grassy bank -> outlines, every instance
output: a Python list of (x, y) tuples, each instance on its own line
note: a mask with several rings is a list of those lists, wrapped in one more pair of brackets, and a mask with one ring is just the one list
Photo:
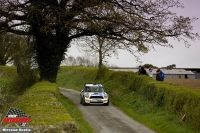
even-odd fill
[(0, 64), (0, 78), (4, 77), (11, 78), (15, 78), (13, 77), (17, 76), (17, 72), (16, 67), (10, 66), (1, 66)]
[[(178, 117), (176, 113), (171, 112), (167, 110), (165, 106), (163, 106), (163, 101), (160, 102), (159, 95), (153, 96), (157, 93), (153, 87), (148, 85), (162, 86), (166, 84), (166, 83), (157, 82), (150, 78), (146, 76), (139, 76), (133, 73), (127, 72), (118, 72), (106, 71), (104, 77), (100, 79), (95, 81), (95, 77), (97, 73), (97, 69), (92, 68), (72, 67), (66, 67), (68, 68), (63, 67), (60, 71), (57, 80), (58, 85), (64, 87), (68, 88), (72, 88), (80, 91), (85, 83), (91, 83), (96, 82), (103, 84), (105, 88), (109, 94), (111, 99), (111, 102), (115, 105), (119, 107), (127, 114), (133, 118), (143, 123), (154, 130), (160, 133), (196, 133), (200, 131), (194, 128), (194, 125), (187, 124), (185, 121), (181, 121), (181, 117)], [(145, 85), (146, 89), (142, 89)], [(151, 101), (154, 100), (155, 102)]]
[(3, 113), (4, 115), (11, 106), (12, 106), (14, 100), (15, 101), (17, 98), (17, 94), (14, 93), (12, 89), (13, 89), (13, 84), (14, 78), (17, 74), (16, 73), (16, 69), (15, 67), (1, 66), (0, 67), (0, 120), (1, 120), (3, 116), (2, 115)]
[(81, 133), (94, 133), (93, 129), (91, 127), (84, 119), (82, 114), (78, 108), (71, 102), (73, 101), (71, 101), (64, 96), (63, 95), (59, 95), (59, 99), (60, 101), (66, 108), (71, 117), (73, 118), (77, 125), (80, 132)]
[[(71, 131), (78, 132), (77, 126), (76, 125), (73, 119), (68, 113), (65, 107), (58, 101), (59, 92), (56, 84), (54, 84), (46, 82), (41, 82), (36, 84), (22, 94), (22, 95), (18, 96), (18, 99), (12, 103), (12, 107), (22, 110), (26, 113), (27, 116), (31, 116), (31, 120), (29, 124), (26, 126), (33, 127), (33, 131), (39, 132), (58, 131)], [(6, 127), (15, 126), (11, 123), (4, 123), (0, 126), (2, 127)]]
[(1, 121), (1, 116), (2, 116), (1, 114), (4, 114), (6, 113), (8, 109), (12, 106), (14, 100), (15, 101), (17, 99), (17, 95), (16, 94), (12, 92), (12, 84), (13, 80), (10, 78), (9, 78), (3, 77), (5, 78), (0, 78), (0, 118)]
[[(0, 75), (1, 73), (0, 82), (0, 120), (2, 120), (5, 116), (10, 107), (17, 108), (24, 111), (27, 116), (31, 116), (31, 121), (26, 125), (29, 127), (33, 127), (33, 132), (49, 132), (54, 133), (61, 132), (66, 133), (64, 132), (83, 133), (93, 133), (93, 130), (87, 122), (83, 118), (82, 114), (70, 100), (63, 96), (59, 93), (57, 84), (50, 83), (45, 81), (36, 83), (31, 87), (26, 89), (22, 92), (19, 92), (20, 88), (23, 87), (22, 85), (27, 83), (27, 80), (21, 80), (23, 79), (27, 79), (27, 76), (22, 77), (18, 78), (16, 74), (15, 67), (0, 66)], [(4, 127), (17, 126), (10, 123), (3, 123), (0, 127)]]
[[(97, 69), (93, 68), (75, 67), (61, 67), (57, 80), (58, 85), (63, 87), (76, 89), (80, 91), (85, 83), (92, 83), (94, 82), (103, 84), (107, 92), (109, 93), (112, 103), (120, 108), (128, 115), (146, 125), (159, 133), (196, 133), (200, 132), (199, 128), (199, 118), (200, 114), (199, 101), (199, 91), (194, 91), (185, 87), (156, 81), (146, 76), (139, 76), (131, 72), (116, 72), (105, 70), (102, 74), (102, 78), (95, 80), (97, 73)], [(80, 111), (76, 108), (72, 102), (59, 93), (57, 84), (53, 84), (48, 82), (39, 82), (28, 89), (16, 99), (11, 101), (10, 106), (18, 108), (26, 112), (26, 115), (30, 115), (32, 119), (30, 125), (34, 126), (34, 130), (45, 132), (55, 132), (62, 131), (69, 132), (69, 131), (85, 133), (93, 133), (92, 128), (84, 120)], [(0, 67), (0, 71), (1, 75), (0, 79), (1, 87), (1, 91), (10, 90), (12, 83), (12, 77), (17, 75), (14, 67), (4, 67)], [(186, 113), (186, 120), (181, 121), (181, 117)], [(6, 115), (0, 115), (1, 118)], [(2, 104), (2, 108), (6, 106)], [(11, 93), (6, 93), (10, 96)], [(9, 99), (5, 100), (9, 102)]]

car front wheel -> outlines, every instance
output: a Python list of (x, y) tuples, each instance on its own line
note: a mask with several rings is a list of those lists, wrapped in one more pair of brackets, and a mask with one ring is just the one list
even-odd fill
[(82, 105), (86, 105), (84, 96), (82, 99)]
[(80, 96), (80, 104), (82, 104), (82, 98)]
[(107, 106), (109, 105), (109, 100), (108, 98), (108, 102), (103, 105)]

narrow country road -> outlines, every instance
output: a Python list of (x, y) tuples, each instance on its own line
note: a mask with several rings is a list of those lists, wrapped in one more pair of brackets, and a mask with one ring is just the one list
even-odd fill
[(155, 131), (154, 131), (132, 119), (110, 103), (110, 105), (109, 106), (105, 106), (95, 105), (84, 106), (80, 104), (80, 92), (75, 90), (69, 89), (67, 89), (59, 87), (60, 92), (69, 99), (73, 101), (73, 102), (79, 109), (82, 113), (84, 117), (84, 118), (93, 128), (95, 132), (96, 133), (155, 133)]

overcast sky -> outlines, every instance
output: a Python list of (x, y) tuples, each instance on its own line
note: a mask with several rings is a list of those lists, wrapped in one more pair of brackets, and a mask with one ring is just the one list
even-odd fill
[[(117, 60), (116, 56), (109, 59), (109, 64), (118, 66), (119, 67), (136, 67), (143, 64), (151, 64), (158, 67), (164, 67), (175, 63), (177, 68), (186, 68), (184, 67), (191, 68), (200, 68), (200, 40), (194, 41), (190, 41), (188, 42), (192, 45), (188, 48), (184, 46), (186, 45), (182, 42), (178, 42), (173, 40), (169, 40), (173, 46), (175, 48), (170, 48), (158, 46), (155, 47), (156, 51), (150, 51), (139, 58), (141, 58), (142, 63), (136, 62), (136, 60), (134, 56), (125, 51), (119, 51), (119, 55)], [(199, 9), (200, 4), (200, 0), (179, 0), (180, 2), (184, 4), (185, 9), (178, 9), (174, 11), (179, 15), (187, 16), (191, 17), (195, 17), (199, 18), (198, 20), (192, 23), (194, 30), (194, 32), (198, 32), (200, 35), (200, 7)], [(70, 55), (74, 56), (74, 57), (83, 55), (83, 53), (80, 53), (75, 46), (71, 45), (73, 46), (67, 50), (69, 50), (68, 55)]]

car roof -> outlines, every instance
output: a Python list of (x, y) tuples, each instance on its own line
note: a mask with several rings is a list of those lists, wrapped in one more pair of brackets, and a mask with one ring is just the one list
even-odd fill
[(88, 83), (90, 84), (85, 84), (85, 86), (103, 86), (100, 84), (94, 84)]

